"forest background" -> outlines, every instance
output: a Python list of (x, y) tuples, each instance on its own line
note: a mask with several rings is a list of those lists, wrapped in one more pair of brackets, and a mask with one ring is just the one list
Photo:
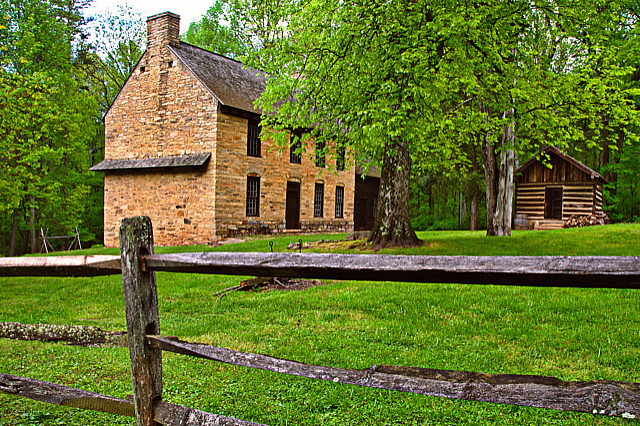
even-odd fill
[[(52, 235), (73, 235), (77, 226), (84, 246), (102, 244), (103, 211), (103, 176), (88, 169), (102, 160), (104, 153), (104, 115), (145, 49), (145, 19), (126, 8), (88, 21), (81, 12), (91, 2), (84, 0), (7, 0), (0, 5), (0, 255), (17, 255), (39, 251), (41, 229)], [(604, 17), (601, 27), (589, 26), (582, 35), (581, 47), (588, 45), (589, 70), (579, 69), (583, 98), (567, 93), (567, 99), (573, 98), (571, 118), (563, 130), (562, 150), (604, 176), (609, 183), (605, 189), (605, 211), (613, 222), (640, 222), (640, 143), (638, 139), (637, 115), (640, 98), (640, 48), (637, 42), (639, 7), (635, 2), (616, 1), (599, 4), (590, 2), (589, 9)], [(458, 114), (446, 116), (438, 132), (414, 138), (410, 184), (409, 214), (415, 230), (452, 229), (486, 229), (485, 177), (480, 140), (461, 136), (455, 125), (471, 117)], [(283, 8), (275, 11), (250, 0), (217, 0), (200, 22), (195, 23), (181, 36), (186, 42), (242, 60), (248, 59), (257, 64), (275, 46), (282, 52), (282, 39), (288, 37), (282, 26), (300, 9), (296, 2), (284, 2)], [(564, 45), (564, 74), (570, 74), (578, 69), (570, 59), (581, 56), (571, 51), (574, 38)], [(537, 152), (539, 144), (522, 144), (515, 152), (516, 162), (523, 163)], [(451, 91), (450, 102), (441, 102), (450, 111), (466, 113), (458, 101), (461, 94)], [(385, 11), (382, 17), (392, 30), (395, 18)], [(518, 126), (515, 131), (522, 140), (531, 127)], [(368, 152), (374, 161), (383, 162), (379, 150)], [(554, 111), (560, 110), (566, 99), (559, 99)], [(505, 89), (507, 99), (515, 94)], [(331, 1), (313, 3), (328, 6)], [(555, 144), (552, 134), (546, 142)]]

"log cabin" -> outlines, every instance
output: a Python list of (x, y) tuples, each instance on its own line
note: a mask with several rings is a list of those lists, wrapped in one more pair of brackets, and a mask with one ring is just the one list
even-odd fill
[(539, 227), (561, 227), (563, 221), (574, 215), (586, 216), (593, 215), (600, 217), (603, 215), (603, 187), (607, 182), (602, 176), (593, 170), (552, 146), (548, 146), (516, 170), (516, 202), (515, 215), (527, 215), (530, 228), (537, 222)]

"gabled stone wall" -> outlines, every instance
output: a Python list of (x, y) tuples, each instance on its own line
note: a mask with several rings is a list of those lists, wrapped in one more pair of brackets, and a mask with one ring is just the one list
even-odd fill
[(212, 156), (208, 164), (201, 169), (160, 169), (149, 172), (109, 172), (105, 174), (104, 242), (107, 247), (117, 246), (120, 220), (124, 217), (147, 214), (153, 220), (155, 245), (207, 244), (215, 241), (215, 180), (217, 108), (217, 100), (169, 50), (154, 31), (174, 34), (174, 42), (178, 41), (174, 14), (163, 14), (148, 21), (149, 38), (157, 41), (150, 45), (105, 117), (105, 159), (132, 159), (176, 156), (210, 152)]

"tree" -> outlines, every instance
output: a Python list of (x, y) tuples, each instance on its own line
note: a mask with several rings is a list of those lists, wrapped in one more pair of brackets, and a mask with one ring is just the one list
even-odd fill
[(187, 42), (197, 46), (241, 61), (246, 59), (248, 55), (252, 54), (286, 37), (288, 33), (286, 23), (296, 0), (290, 0), (267, 4), (258, 0), (216, 0), (199, 22), (192, 23), (183, 37)]
[(246, 44), (246, 33), (243, 29), (242, 10), (239, 2), (235, 1), (216, 0), (199, 22), (192, 22), (184, 35), (185, 41), (189, 43), (214, 52), (223, 55), (233, 58), (239, 58), (245, 56), (248, 52), (249, 48)]
[[(30, 242), (32, 252), (36, 250), (36, 229), (50, 227), (53, 233), (69, 235), (74, 226), (81, 224), (89, 187), (87, 183), (88, 155), (88, 140), (95, 135), (94, 117), (96, 106), (94, 98), (88, 94), (81, 80), (82, 76), (74, 62), (74, 42), (80, 34), (80, 28), (83, 21), (80, 10), (84, 2), (14, 0), (0, 4), (0, 15), (7, 19), (0, 30), (0, 50), (2, 54), (0, 68), (0, 142), (2, 146), (0, 158), (0, 185), (10, 196), (0, 202), (1, 226), (9, 235), (9, 255), (24, 251)], [(18, 251), (17, 242), (22, 235), (23, 249)], [(27, 231), (28, 239), (21, 231)]]
[(423, 83), (430, 78), (430, 72), (438, 56), (432, 37), (423, 37), (432, 17), (426, 4), (399, 1), (384, 5), (373, 2), (358, 4), (325, 1), (302, 6), (292, 5), (286, 26), (288, 36), (264, 47), (252, 62), (271, 76), (260, 102), (265, 112), (264, 122), (273, 130), (271, 137), (282, 145), (288, 143), (285, 130), (293, 127), (308, 128), (315, 139), (351, 148), (351, 161), (356, 160), (353, 153), (381, 164), (381, 181), (375, 221), (370, 240), (379, 248), (386, 246), (412, 246), (420, 243), (411, 225), (408, 208), (409, 182), (411, 171), (411, 146), (425, 139), (423, 125), (431, 101)]
[(485, 177), (488, 235), (511, 235), (513, 177), (517, 154), (530, 155), (543, 145), (552, 144), (563, 148), (582, 143), (590, 150), (596, 149), (599, 143), (606, 146), (613, 141), (611, 130), (630, 120), (630, 104), (619, 82), (630, 70), (611, 60), (617, 48), (607, 42), (618, 29), (627, 9), (611, 3), (596, 4), (559, 0), (551, 2), (528, 1), (471, 3), (465, 8), (453, 3), (440, 3), (434, 9), (435, 27), (442, 36), (444, 56), (438, 67), (436, 81), (444, 98), (443, 118), (435, 122), (435, 138), (456, 139), (461, 143), (478, 143), (481, 147)]
[(83, 45), (79, 56), (84, 70), (89, 77), (99, 99), (102, 115), (104, 115), (115, 99), (120, 90), (142, 56), (146, 43), (146, 33), (145, 24), (140, 14), (133, 11), (130, 5), (118, 5), (116, 14), (107, 12), (94, 18), (92, 23), (94, 36), (92, 41)]
[[(464, 171), (473, 165), (468, 153), (481, 151), (485, 175), (488, 235), (510, 235), (514, 172), (518, 155), (529, 155), (550, 142), (562, 148), (583, 143), (590, 149), (597, 149), (597, 140), (610, 139), (614, 133), (606, 131), (630, 120), (628, 96), (618, 82), (631, 71), (612, 60), (617, 47), (606, 44), (628, 9), (623, 3), (558, 0), (549, 1), (521, 0), (506, 3), (496, 0), (463, 3), (398, 0), (382, 3), (372, 0), (356, 3), (325, 0), (310, 3), (289, 3), (269, 22), (284, 29), (250, 57), (249, 64), (269, 74), (267, 89), (260, 100), (273, 139), (282, 146), (288, 145), (287, 128), (307, 128), (317, 140), (350, 147), (352, 153), (382, 164), (382, 177), (376, 221), (370, 238), (379, 248), (390, 245), (410, 245), (418, 243), (407, 213), (410, 169), (421, 161), (434, 162), (432, 154), (443, 168)], [(259, 3), (254, 15), (269, 14), (271, 6)], [(480, 149), (466, 150), (460, 147), (475, 146)]]

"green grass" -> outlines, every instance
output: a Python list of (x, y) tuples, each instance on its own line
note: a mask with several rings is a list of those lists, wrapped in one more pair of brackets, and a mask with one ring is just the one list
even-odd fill
[[(599, 379), (640, 381), (640, 296), (635, 290), (575, 289), (340, 281), (299, 292), (263, 292), (233, 293), (217, 302), (212, 294), (237, 282), (242, 277), (157, 273), (162, 333), (197, 341), (311, 363), (363, 369), (375, 364), (396, 364), (434, 368), (502, 373), (553, 375), (565, 380)], [(588, 425), (640, 424), (638, 420), (611, 419), (582, 414), (443, 399), (311, 380), (227, 365), (164, 353), (164, 399), (170, 402), (266, 424), (393, 425)], [(0, 321), (93, 325), (109, 330), (126, 329), (120, 276), (92, 278), (0, 278)], [(515, 233), (512, 238), (486, 238), (482, 232), (435, 232), (419, 233), (428, 244), (421, 248), (383, 252), (441, 255), (640, 255), (640, 225), (617, 225), (570, 230)], [(0, 372), (41, 379), (123, 398), (131, 389), (127, 349), (74, 347), (55, 343), (23, 342), (0, 339)], [(8, 395), (0, 395), (0, 425), (134, 425), (133, 419), (34, 402)], [(312, 236), (251, 239), (245, 243), (213, 248), (205, 247), (157, 248), (156, 253), (196, 251), (270, 251), (269, 240), (274, 242), (274, 251), (284, 251), (290, 242), (338, 238), (338, 236)], [(91, 249), (73, 254), (118, 254), (114, 249)], [(341, 245), (341, 252), (364, 252)]]

